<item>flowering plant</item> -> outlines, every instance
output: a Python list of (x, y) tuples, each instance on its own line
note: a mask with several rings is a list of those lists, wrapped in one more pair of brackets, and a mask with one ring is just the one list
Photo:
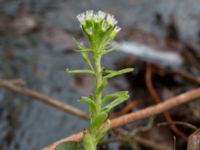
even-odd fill
[[(108, 118), (108, 114), (111, 110), (113, 108), (121, 103), (125, 101), (129, 98), (128, 91), (120, 91), (103, 96), (103, 91), (107, 84), (108, 79), (115, 76), (133, 71), (133, 68), (128, 68), (117, 71), (113, 70), (107, 70), (101, 66), (101, 60), (104, 55), (116, 49), (111, 43), (111, 42), (115, 37), (120, 30), (120, 27), (117, 26), (117, 22), (115, 18), (111, 15), (101, 11), (96, 12), (96, 13), (91, 10), (80, 14), (77, 17), (80, 23), (80, 26), (83, 32), (84, 36), (88, 39), (89, 43), (88, 49), (82, 42), (75, 41), (79, 48), (82, 55), (83, 59), (88, 65), (89, 69), (76, 70), (72, 70), (66, 69), (66, 73), (75, 73), (88, 74), (92, 75), (95, 79), (95, 88), (93, 93), (88, 97), (81, 97), (80, 101), (87, 104), (89, 107), (89, 128), (84, 134), (83, 142), (84, 150), (96, 150), (96, 147), (99, 142), (104, 136), (110, 127), (110, 123)], [(73, 143), (73, 148), (70, 147), (70, 150), (76, 150), (80, 149), (76, 143), (68, 142), (64, 144), (66, 146)], [(59, 150), (63, 145), (61, 144), (56, 148)], [(88, 57), (90, 52), (92, 57)]]

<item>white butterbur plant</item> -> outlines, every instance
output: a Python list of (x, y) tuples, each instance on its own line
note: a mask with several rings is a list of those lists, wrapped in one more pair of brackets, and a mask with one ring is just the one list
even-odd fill
[[(120, 30), (120, 27), (117, 26), (117, 20), (111, 15), (107, 13), (101, 11), (95, 12), (90, 10), (80, 14), (77, 17), (80, 23), (80, 26), (84, 35), (89, 41), (89, 46), (87, 47), (81, 42), (75, 41), (82, 55), (83, 59), (88, 65), (88, 69), (74, 70), (66, 69), (66, 73), (72, 73), (88, 74), (94, 77), (95, 89), (89, 97), (84, 96), (80, 98), (80, 101), (87, 104), (89, 107), (89, 128), (84, 132), (83, 143), (84, 150), (96, 150), (97, 145), (107, 132), (110, 127), (110, 122), (108, 118), (108, 114), (111, 110), (113, 108), (125, 101), (129, 98), (128, 91), (119, 91), (111, 94), (103, 95), (103, 92), (107, 84), (107, 80), (115, 76), (133, 71), (133, 68), (128, 68), (117, 71), (113, 70), (106, 70), (101, 64), (102, 57), (106, 54), (116, 49), (116, 47), (111, 44), (112, 41)], [(72, 142), (67, 142), (59, 145), (56, 149), (59, 150), (79, 150), (80, 148), (78, 143)], [(91, 55), (91, 57), (88, 56)]]

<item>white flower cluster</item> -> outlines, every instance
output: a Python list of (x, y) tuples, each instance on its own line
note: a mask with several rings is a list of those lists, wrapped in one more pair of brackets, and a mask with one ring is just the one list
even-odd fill
[(103, 20), (104, 18), (106, 22), (106, 23), (104, 22), (102, 26), (102, 29), (105, 30), (107, 29), (107, 24), (111, 25), (111, 26), (115, 26), (115, 27), (114, 30), (116, 32), (118, 32), (122, 29), (119, 27), (114, 25), (116, 25), (118, 23), (116, 19), (115, 19), (113, 15), (106, 13), (102, 11), (99, 11), (96, 13), (95, 14), (93, 10), (89, 10), (84, 13), (82, 13), (78, 15), (77, 16), (78, 19), (82, 26), (83, 25), (84, 25), (86, 21), (92, 20), (96, 22), (99, 22)]

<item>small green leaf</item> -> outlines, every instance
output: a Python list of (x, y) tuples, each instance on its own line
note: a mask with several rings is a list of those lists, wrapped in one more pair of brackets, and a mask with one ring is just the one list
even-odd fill
[(70, 70), (67, 68), (66, 70), (65, 68), (65, 73), (78, 74), (90, 74), (94, 75), (94, 72), (93, 71), (84, 69), (80, 70)]
[(80, 150), (80, 147), (78, 143), (77, 142), (69, 141), (68, 142), (64, 142), (58, 145), (55, 149), (56, 150)]
[(128, 92), (124, 93), (124, 94), (119, 96), (119, 97), (115, 99), (110, 103), (103, 108), (102, 110), (108, 113), (111, 109), (123, 102), (127, 100), (129, 97)]
[[(119, 49), (119, 45), (115, 43), (113, 48), (113, 43), (112, 45), (108, 45), (106, 48), (105, 52), (102, 54), (104, 55), (109, 53), (115, 50), (117, 50), (118, 47)], [(111, 47), (108, 47), (109, 46)]]
[(101, 94), (103, 90), (107, 84), (107, 79), (103, 79), (102, 82), (101, 86), (97, 89), (96, 93), (98, 96), (100, 92)]
[(108, 119), (103, 126), (102, 129), (98, 130), (98, 131), (96, 135), (96, 141), (97, 143), (103, 138), (106, 133), (110, 128), (110, 122)]
[(119, 92), (112, 93), (105, 96), (104, 97), (102, 101), (102, 103), (104, 103), (110, 100), (112, 100), (119, 97), (119, 96), (123, 95), (127, 95), (128, 91), (117, 91)]
[(94, 121), (92, 121), (92, 129), (97, 130), (95, 129), (99, 129), (102, 124), (104, 123), (107, 118), (108, 114), (105, 112), (100, 112), (97, 117), (96, 117)]
[(125, 68), (127, 69), (118, 70), (120, 71), (107, 70), (104, 72), (109, 73), (105, 76), (103, 77), (105, 78), (109, 78), (123, 74), (130, 72), (131, 72), (135, 69), (131, 68)]
[(93, 67), (91, 63), (88, 55), (88, 51), (91, 51), (85, 47), (83, 43), (80, 42), (75, 39), (74, 40), (74, 41), (79, 48), (82, 54), (83, 60), (89, 65), (92, 70), (93, 70)]
[(93, 100), (87, 97), (84, 97), (84, 96), (80, 98), (80, 101), (85, 103), (89, 105), (89, 109), (91, 114), (92, 115), (96, 113), (96, 106)]

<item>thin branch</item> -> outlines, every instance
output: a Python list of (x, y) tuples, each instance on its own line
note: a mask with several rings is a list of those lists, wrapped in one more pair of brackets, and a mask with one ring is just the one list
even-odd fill
[(198, 60), (198, 59), (195, 58), (195, 53), (194, 55), (190, 49), (184, 49), (183, 54), (183, 55), (187, 60), (188, 62), (199, 70), (200, 70), (200, 64)]
[[(158, 104), (141, 110), (139, 111), (124, 115), (111, 120), (111, 129), (114, 128), (118, 128), (116, 127), (122, 126), (135, 121), (150, 117), (151, 116), (159, 114), (175, 107), (185, 103), (193, 100), (200, 97), (200, 88), (197, 88), (184, 93), (177, 96), (173, 97)], [(72, 135), (57, 141), (50, 145), (43, 148), (41, 149), (44, 150), (54, 150), (57, 145), (63, 142), (70, 141), (81, 141), (83, 137), (83, 130), (82, 132), (76, 133)]]
[[(161, 101), (161, 99), (156, 90), (153, 84), (152, 79), (152, 73), (153, 75), (152, 68), (152, 64), (148, 63), (147, 62), (146, 69), (146, 73), (145, 75), (147, 87), (152, 97), (156, 103), (160, 103)], [(181, 130), (176, 127), (176, 125), (172, 124), (170, 127), (173, 132), (184, 139), (186, 141), (187, 141), (187, 137)], [(169, 112), (168, 111), (163, 113), (165, 120), (169, 123), (173, 122), (173, 120)]]
[(194, 83), (199, 85), (200, 83), (200, 77), (197, 77), (190, 73), (182, 70), (169, 69), (167, 68), (168, 69), (161, 67), (158, 66), (154, 67), (154, 70), (156, 70), (162, 73), (168, 74), (172, 74), (178, 76), (187, 80)]
[(176, 150), (176, 136), (173, 136), (173, 141), (174, 139), (173, 144), (173, 150)]
[(148, 123), (144, 126), (140, 126), (135, 128), (136, 129), (132, 129), (134, 130), (130, 132), (132, 133), (128, 133), (132, 136), (134, 136), (138, 134), (139, 133), (144, 132), (149, 130), (153, 127), (155, 118), (154, 116), (150, 118), (149, 119)]
[(166, 148), (165, 147), (151, 141), (141, 137), (137, 136), (133, 138), (134, 140), (140, 144), (145, 145), (147, 147), (151, 148), (155, 150), (168, 150), (170, 149)]
[(150, 149), (161, 150), (169, 150), (168, 148), (164, 148), (164, 147), (156, 143), (155, 143), (152, 141), (145, 139), (145, 138), (133, 135), (129, 135), (131, 134), (127, 131), (121, 128), (114, 130), (119, 134), (120, 134), (122, 142), (123, 141), (125, 141), (128, 137), (128, 140), (130, 144), (134, 142), (133, 141), (137, 142), (139, 144), (145, 145), (147, 147), (152, 148)]
[(157, 124), (158, 127), (170, 125), (174, 125), (172, 124), (184, 126), (190, 128), (194, 130), (195, 130), (199, 129), (194, 125), (186, 122), (178, 121), (174, 121), (172, 122), (168, 123), (170, 122), (162, 122)]
[(8, 81), (13, 84), (23, 86), (21, 85), (25, 85), (25, 81), (24, 81), (21, 79), (14, 79), (12, 80), (5, 80), (3, 81)]
[(67, 104), (65, 104), (56, 99), (46, 96), (43, 95), (35, 91), (28, 88), (21, 86), (17, 86), (19, 85), (15, 84), (20, 82), (15, 82), (18, 80), (10, 80), (12, 81), (6, 80), (0, 80), (0, 87), (2, 87), (15, 92), (20, 93), (24, 95), (29, 96), (35, 99), (36, 100), (52, 106), (59, 109), (72, 114), (82, 118), (84, 119), (88, 119), (88, 117), (86, 113), (81, 111), (78, 109), (74, 107)]
[(115, 116), (120, 116), (131, 112), (133, 112), (131, 111), (139, 105), (145, 102), (144, 101), (143, 99), (135, 99), (130, 101), (125, 105), (127, 106), (124, 106), (121, 110), (114, 112), (116, 111), (111, 112), (109, 115), (109, 119), (115, 118)]

